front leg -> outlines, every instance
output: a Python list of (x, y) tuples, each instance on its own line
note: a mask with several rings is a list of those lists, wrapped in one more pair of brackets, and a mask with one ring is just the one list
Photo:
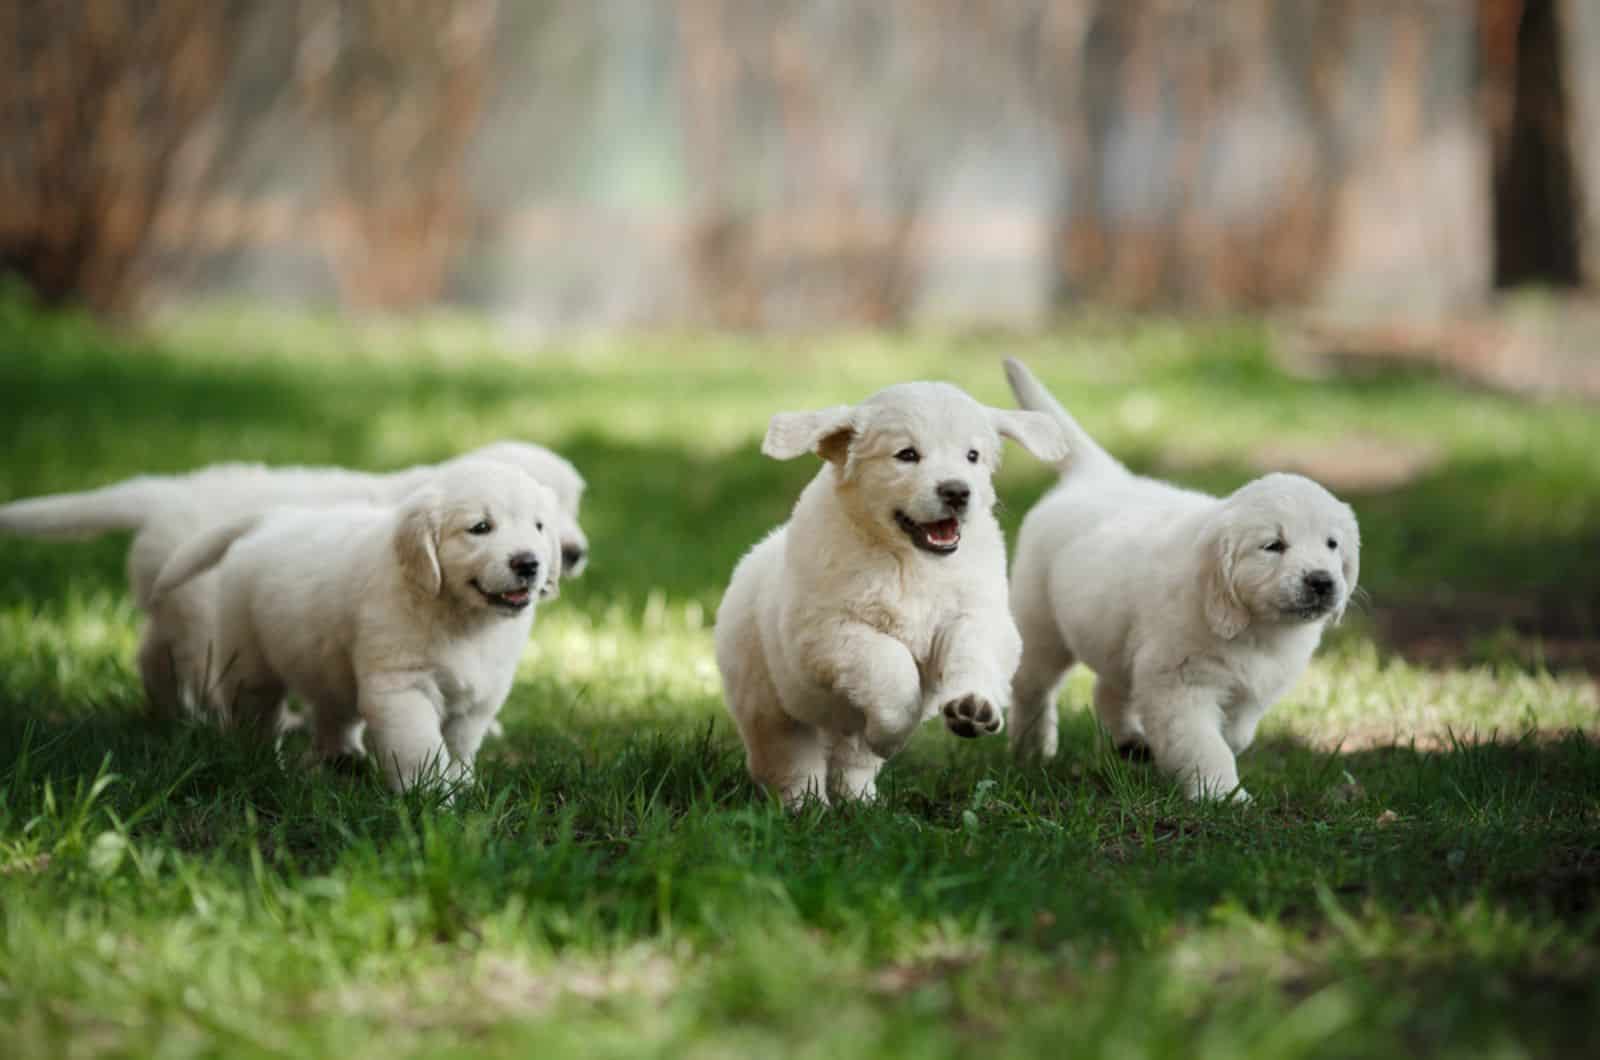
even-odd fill
[(833, 737), (828, 746), (828, 774), (827, 781), (830, 795), (842, 801), (859, 801), (870, 802), (876, 799), (876, 778), (885, 761), (869, 749), (860, 734), (839, 735)]
[(818, 668), (828, 675), (821, 683), (863, 713), (865, 720), (862, 736), (870, 752), (883, 760), (893, 756), (908, 741), (921, 720), (921, 678), (916, 664), (905, 644), (868, 626), (850, 622), (841, 628), (826, 646), (826, 657), (817, 659)]
[(360, 689), (358, 709), (367, 726), (366, 737), (369, 752), (376, 757), (392, 789), (398, 791), (408, 789), (435, 770), (441, 779), (455, 779), (461, 770), (451, 761), (441, 725), (441, 712), (437, 702), (420, 678), (375, 682)]
[(967, 616), (946, 628), (937, 642), (940, 679), (929, 701), (929, 710), (942, 712), (949, 731), (968, 739), (1002, 730), (1004, 713), (1021, 652), (1021, 642), (1010, 614), (1006, 612)]
[(1159, 769), (1180, 780), (1189, 799), (1229, 799), (1248, 802), (1250, 797), (1240, 785), (1235, 756), (1223, 734), (1225, 719), (1215, 692), (1178, 683), (1165, 683), (1135, 692), (1137, 711), (1144, 721), (1145, 737)]
[(443, 739), (452, 759), (452, 765), (462, 777), (471, 777), (476, 756), (495, 719), (495, 714), (486, 711), (454, 715), (448, 718), (442, 726)]

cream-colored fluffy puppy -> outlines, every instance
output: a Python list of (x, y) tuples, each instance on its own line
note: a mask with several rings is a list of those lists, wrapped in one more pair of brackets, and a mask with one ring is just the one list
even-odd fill
[(1292, 474), (1267, 474), (1221, 499), (1132, 474), (1095, 443), (1022, 365), (1008, 359), (1006, 373), (1020, 406), (1051, 414), (1065, 430), (1073, 456), (1062, 467), (1061, 483), (1029, 512), (1020, 529), (1011, 581), (1011, 605), (1025, 645), (1013, 688), (1012, 746), (1018, 753), (1052, 757), (1057, 745), (1056, 691), (1065, 671), (1077, 660), (1096, 672), (1095, 711), (1119, 748), (1149, 747), (1159, 768), (1181, 780), (1189, 797), (1248, 797), (1240, 786), (1235, 756), (1250, 745), (1262, 714), (1303, 673), (1327, 623), (1342, 614), (1357, 583), (1360, 533), (1352, 510), (1315, 482)]
[(774, 416), (763, 444), (764, 454), (784, 461), (814, 451), (826, 462), (796, 503), (792, 517), (740, 561), (718, 611), (714, 640), (728, 705), (744, 742), (751, 775), (793, 805), (809, 797), (872, 798), (878, 771), (923, 721), (941, 712), (951, 730), (966, 737), (999, 730), (1021, 644), (1007, 610), (1004, 541), (993, 515), (992, 474), (999, 462), (1002, 435), (1015, 439), (1041, 459), (1057, 459), (1066, 451), (1059, 429), (1047, 416), (988, 409), (948, 383), (910, 383), (887, 388), (859, 405)]
[[(328, 467), (272, 467), (256, 464), (221, 464), (182, 475), (138, 477), (90, 491), (28, 499), (0, 505), (0, 531), (47, 538), (83, 538), (117, 530), (136, 532), (128, 557), (128, 577), (136, 601), (149, 615), (137, 657), (148, 698), (160, 706), (199, 703), (219, 670), (211, 632), (216, 623), (215, 576), (204, 574), (155, 602), (153, 588), (157, 576), (179, 546), (199, 532), (284, 505), (321, 506), (358, 502), (392, 505), (434, 474), (457, 461), (387, 473), (369, 473)], [(554, 491), (561, 507), (555, 518), (561, 538), (565, 576), (576, 576), (587, 562), (588, 542), (577, 520), (585, 482), (570, 462), (542, 446), (504, 440), (476, 450), (456, 460), (488, 459), (515, 467)]]
[(212, 684), (213, 710), (239, 724), (273, 731), (285, 692), (292, 691), (308, 704), (315, 751), (323, 756), (360, 751), (360, 728), (394, 788), (409, 786), (434, 765), (450, 778), (467, 776), (487, 728), (504, 702), (533, 620), (535, 597), (556, 596), (561, 569), (560, 506), (553, 492), (517, 470), (487, 460), (459, 461), (436, 471), (399, 504), (280, 508), (202, 533), (179, 547), (154, 583), (157, 601), (218, 563), (216, 640), (221, 678)]

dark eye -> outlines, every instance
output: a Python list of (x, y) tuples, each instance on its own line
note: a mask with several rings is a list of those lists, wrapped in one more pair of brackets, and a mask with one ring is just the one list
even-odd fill
[(467, 532), (474, 535), (486, 535), (492, 532), (493, 528), (492, 524), (487, 520), (481, 520), (469, 527)]
[(975, 464), (979, 462), (980, 455), (977, 449), (970, 449), (967, 454), (967, 458), (969, 462)]
[(1287, 549), (1287, 544), (1283, 539), (1279, 539), (1262, 546), (1263, 550), (1272, 553), (1284, 553)]
[(902, 462), (913, 463), (920, 461), (920, 453), (914, 448), (908, 447), (899, 451), (894, 454), (895, 459)]
[(1334, 538), (1329, 538), (1326, 543), (1328, 548), (1335, 551), (1338, 547), (1338, 543)]
[(542, 521), (536, 521), (536, 530), (542, 532), (544, 528)]

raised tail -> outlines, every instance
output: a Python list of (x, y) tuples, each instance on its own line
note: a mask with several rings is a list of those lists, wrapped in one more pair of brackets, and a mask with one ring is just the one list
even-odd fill
[(164, 491), (162, 480), (149, 477), (137, 477), (94, 490), (46, 496), (10, 502), (0, 506), (0, 531), (23, 536), (59, 539), (86, 538), (114, 531), (139, 530), (151, 514), (160, 508)]
[(264, 517), (262, 513), (256, 513), (200, 532), (182, 543), (162, 567), (152, 589), (152, 598), (157, 600), (215, 566), (237, 540), (252, 531)]
[(1092, 468), (1121, 469), (1122, 465), (1096, 442), (1078, 423), (1022, 362), (1013, 358), (1005, 358), (1004, 365), (1007, 380), (1020, 408), (1047, 414), (1057, 421), (1067, 438), (1068, 450), (1066, 457), (1056, 463), (1057, 470), (1064, 475), (1069, 472)]

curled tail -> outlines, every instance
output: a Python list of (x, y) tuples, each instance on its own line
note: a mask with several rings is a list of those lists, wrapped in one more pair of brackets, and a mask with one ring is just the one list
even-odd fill
[(46, 496), (15, 501), (0, 506), (0, 531), (31, 537), (62, 539), (91, 537), (114, 531), (141, 529), (149, 517), (162, 506), (166, 490), (162, 480), (151, 477), (137, 477), (95, 490)]
[(1061, 474), (1095, 468), (1106, 469), (1121, 469), (1122, 465), (1096, 442), (1022, 363), (1014, 358), (1006, 358), (1004, 364), (1007, 380), (1020, 408), (1048, 414), (1060, 425), (1068, 440), (1068, 455), (1055, 465)]
[(162, 567), (153, 587), (152, 598), (158, 599), (215, 566), (221, 560), (236, 541), (250, 532), (261, 522), (264, 515), (257, 513), (200, 532), (181, 544)]

